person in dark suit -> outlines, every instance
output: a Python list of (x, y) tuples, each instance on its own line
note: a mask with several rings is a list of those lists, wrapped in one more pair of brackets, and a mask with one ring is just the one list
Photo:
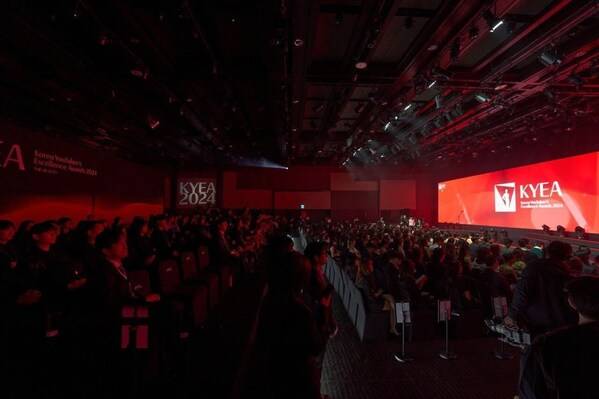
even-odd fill
[(170, 259), (178, 256), (178, 252), (175, 250), (173, 240), (168, 228), (168, 221), (165, 215), (161, 215), (154, 218), (154, 223), (155, 223), (151, 238), (151, 245), (156, 251), (157, 258), (160, 260)]
[(51, 222), (42, 222), (32, 226), (26, 239), (30, 243), (27, 250), (19, 260), (16, 267), (9, 271), (10, 277), (8, 290), (10, 297), (9, 311), (7, 315), (9, 328), (8, 337), (10, 348), (7, 354), (15, 377), (11, 382), (23, 397), (40, 395), (42, 390), (51, 382), (50, 372), (55, 370), (43, 370), (45, 338), (56, 337), (58, 330), (57, 319), (57, 313), (50, 300), (54, 291), (52, 283), (51, 274), (56, 264), (56, 259), (52, 250), (57, 238), (57, 227)]
[(536, 380), (534, 387), (534, 399), (545, 399), (571, 398), (586, 399), (597, 398), (597, 388), (596, 384), (597, 364), (599, 357), (599, 278), (587, 276), (572, 280), (567, 286), (567, 301), (578, 314), (578, 325), (564, 327), (539, 336), (534, 341), (531, 350), (531, 355), (526, 367), (533, 369), (533, 373), (538, 371), (543, 378)]
[[(101, 233), (96, 240), (96, 246), (101, 256), (89, 279), (91, 295), (90, 312), (95, 315), (91, 327), (90, 335), (92, 346), (96, 349), (94, 355), (98, 369), (98, 374), (105, 381), (99, 382), (99, 386), (109, 389), (118, 389), (119, 385), (125, 384), (123, 378), (125, 374), (124, 370), (116, 367), (120, 362), (121, 315), (124, 306), (145, 303), (155, 303), (161, 300), (154, 292), (140, 298), (134, 291), (123, 263), (128, 254), (126, 237), (122, 232), (109, 229)], [(110, 396), (111, 392), (105, 393)], [(112, 388), (105, 384), (109, 384)]]
[[(518, 325), (529, 330), (532, 338), (557, 328), (576, 324), (576, 314), (569, 305), (564, 293), (566, 284), (570, 279), (567, 262), (571, 257), (572, 249), (569, 244), (559, 241), (552, 241), (547, 248), (548, 258), (534, 262), (525, 268), (517, 285), (509, 311), (509, 315), (503, 322), (508, 326)], [(521, 399), (535, 398), (534, 388), (535, 382), (541, 377), (537, 370), (525, 367), (531, 352), (529, 348), (522, 353), (520, 364), (520, 373), (519, 394)]]
[(234, 254), (232, 246), (229, 240), (228, 233), (229, 228), (228, 219), (222, 218), (217, 222), (215, 233), (213, 236), (212, 251), (212, 256), (214, 260), (213, 266), (218, 267), (231, 263)]
[(507, 278), (499, 271), (500, 267), (499, 258), (495, 256), (490, 256), (487, 260), (487, 268), (483, 270), (480, 276), (481, 286), (481, 295), (484, 308), (483, 310), (485, 317), (492, 318), (494, 314), (494, 309), (493, 298), (504, 297), (509, 305), (512, 299), (512, 292)]
[(317, 364), (317, 358), (324, 348), (324, 340), (311, 310), (305, 303), (301, 292), (308, 280), (311, 266), (305, 256), (295, 252), (285, 252), (271, 259), (273, 263), (269, 269), (269, 287), (260, 312), (260, 323), (258, 328), (257, 343), (264, 360), (266, 383), (268, 389), (267, 398), (311, 399), (320, 399), (320, 370)]

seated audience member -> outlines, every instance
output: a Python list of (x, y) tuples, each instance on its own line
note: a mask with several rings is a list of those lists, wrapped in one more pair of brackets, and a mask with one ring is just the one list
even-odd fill
[(70, 248), (70, 255), (77, 261), (86, 266), (94, 265), (97, 262), (98, 254), (96, 247), (96, 239), (100, 233), (104, 231), (105, 227), (101, 221), (91, 220), (84, 220), (79, 222), (76, 228), (73, 232)]
[(136, 218), (131, 224), (128, 230), (127, 236), (128, 250), (128, 268), (133, 269), (151, 269), (153, 270), (156, 263), (157, 256), (156, 254), (157, 250), (153, 247), (151, 237), (151, 231), (148, 222), (142, 218)]
[(569, 326), (546, 333), (537, 337), (533, 343), (530, 358), (525, 366), (542, 377), (535, 381), (533, 394), (524, 398), (545, 399), (571, 398), (584, 399), (597, 398), (597, 388), (596, 384), (597, 364), (599, 357), (599, 278), (587, 276), (570, 281), (567, 286), (567, 299), (569, 304), (578, 314), (578, 325)]
[(151, 237), (152, 247), (156, 249), (156, 253), (158, 260), (165, 260), (175, 258), (178, 256), (178, 251), (175, 249), (172, 235), (170, 233), (168, 219), (165, 215), (159, 215), (154, 218), (154, 224)]
[(518, 274), (514, 268), (514, 265), (516, 261), (516, 258), (513, 252), (505, 253), (502, 258), (502, 262), (499, 269), (500, 273), (505, 277), (510, 285), (517, 283)]
[[(17, 265), (17, 255), (16, 251), (11, 244), (11, 241), (15, 233), (15, 226), (10, 220), (0, 220), (0, 274), (7, 270), (15, 269)], [(5, 293), (0, 292), (0, 296)]]
[(318, 358), (324, 350), (324, 343), (327, 337), (323, 337), (311, 309), (303, 300), (302, 290), (309, 280), (311, 266), (306, 257), (296, 252), (278, 253), (278, 257), (271, 259), (277, 264), (269, 265), (269, 289), (262, 306), (257, 336), (257, 345), (263, 355), (268, 391), (267, 398), (320, 399), (320, 376), (321, 370), (318, 364)]
[(34, 223), (32, 220), (23, 220), (20, 224), (11, 241), (11, 245), (14, 249), (19, 257), (25, 254), (31, 245), (30, 234), (30, 229), (33, 227)]
[[(374, 265), (372, 259), (364, 259), (360, 270), (356, 278), (356, 285), (361, 291), (364, 297), (366, 308), (371, 311), (378, 310), (389, 311), (390, 322), (389, 327), (389, 333), (393, 335), (400, 335), (396, 329), (395, 304), (395, 300), (392, 295), (385, 293), (383, 289), (379, 288), (374, 277)], [(397, 281), (397, 286), (399, 286), (399, 273), (400, 262), (397, 258), (392, 260), (397, 262), (397, 274), (395, 274)], [(398, 292), (400, 287), (397, 287)]]
[(229, 265), (236, 254), (228, 236), (229, 224), (227, 219), (222, 218), (217, 222), (213, 238), (211, 256), (217, 268), (223, 265)]
[(449, 298), (449, 279), (447, 267), (445, 263), (445, 254), (443, 248), (438, 247), (433, 250), (431, 257), (431, 261), (425, 266), (425, 273), (427, 280), (425, 289), (438, 299), (445, 299)]
[(477, 271), (477, 273), (479, 273), (483, 271), (486, 267), (486, 262), (487, 258), (491, 255), (489, 247), (484, 246), (480, 246), (477, 250), (475, 259), (472, 263), (472, 269)]
[(581, 261), (582, 265), (581, 275), (594, 275), (599, 276), (599, 269), (596, 263), (591, 262), (591, 249), (585, 246), (580, 246), (575, 254)]

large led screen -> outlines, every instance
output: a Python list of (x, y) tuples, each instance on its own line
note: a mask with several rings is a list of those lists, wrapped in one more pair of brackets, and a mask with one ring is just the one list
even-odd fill
[(539, 229), (545, 224), (555, 229), (558, 224), (571, 231), (577, 226), (585, 228), (587, 232), (599, 232), (599, 152), (586, 154), (473, 176), (438, 183), (438, 222)]

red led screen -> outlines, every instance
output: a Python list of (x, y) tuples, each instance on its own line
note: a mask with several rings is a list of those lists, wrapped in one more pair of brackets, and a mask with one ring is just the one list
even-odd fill
[(555, 229), (558, 224), (571, 231), (578, 225), (590, 232), (599, 232), (599, 152), (571, 157), (462, 178), (438, 183), (438, 221), (442, 222), (538, 229), (545, 224)]

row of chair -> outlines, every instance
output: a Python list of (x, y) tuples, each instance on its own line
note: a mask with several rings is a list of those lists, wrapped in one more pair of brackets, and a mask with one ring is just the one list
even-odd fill
[[(159, 262), (158, 267), (158, 286), (160, 295), (165, 299), (173, 303), (176, 313), (184, 319), (180, 323), (196, 328), (201, 328), (207, 321), (209, 312), (217, 306), (229, 289), (233, 287), (235, 278), (232, 268), (226, 264), (215, 267), (211, 264), (209, 252), (207, 247), (201, 246), (195, 252), (191, 251), (182, 252), (178, 259), (170, 259)], [(143, 295), (151, 291), (150, 277), (146, 270), (135, 270), (128, 273), (135, 291)]]

